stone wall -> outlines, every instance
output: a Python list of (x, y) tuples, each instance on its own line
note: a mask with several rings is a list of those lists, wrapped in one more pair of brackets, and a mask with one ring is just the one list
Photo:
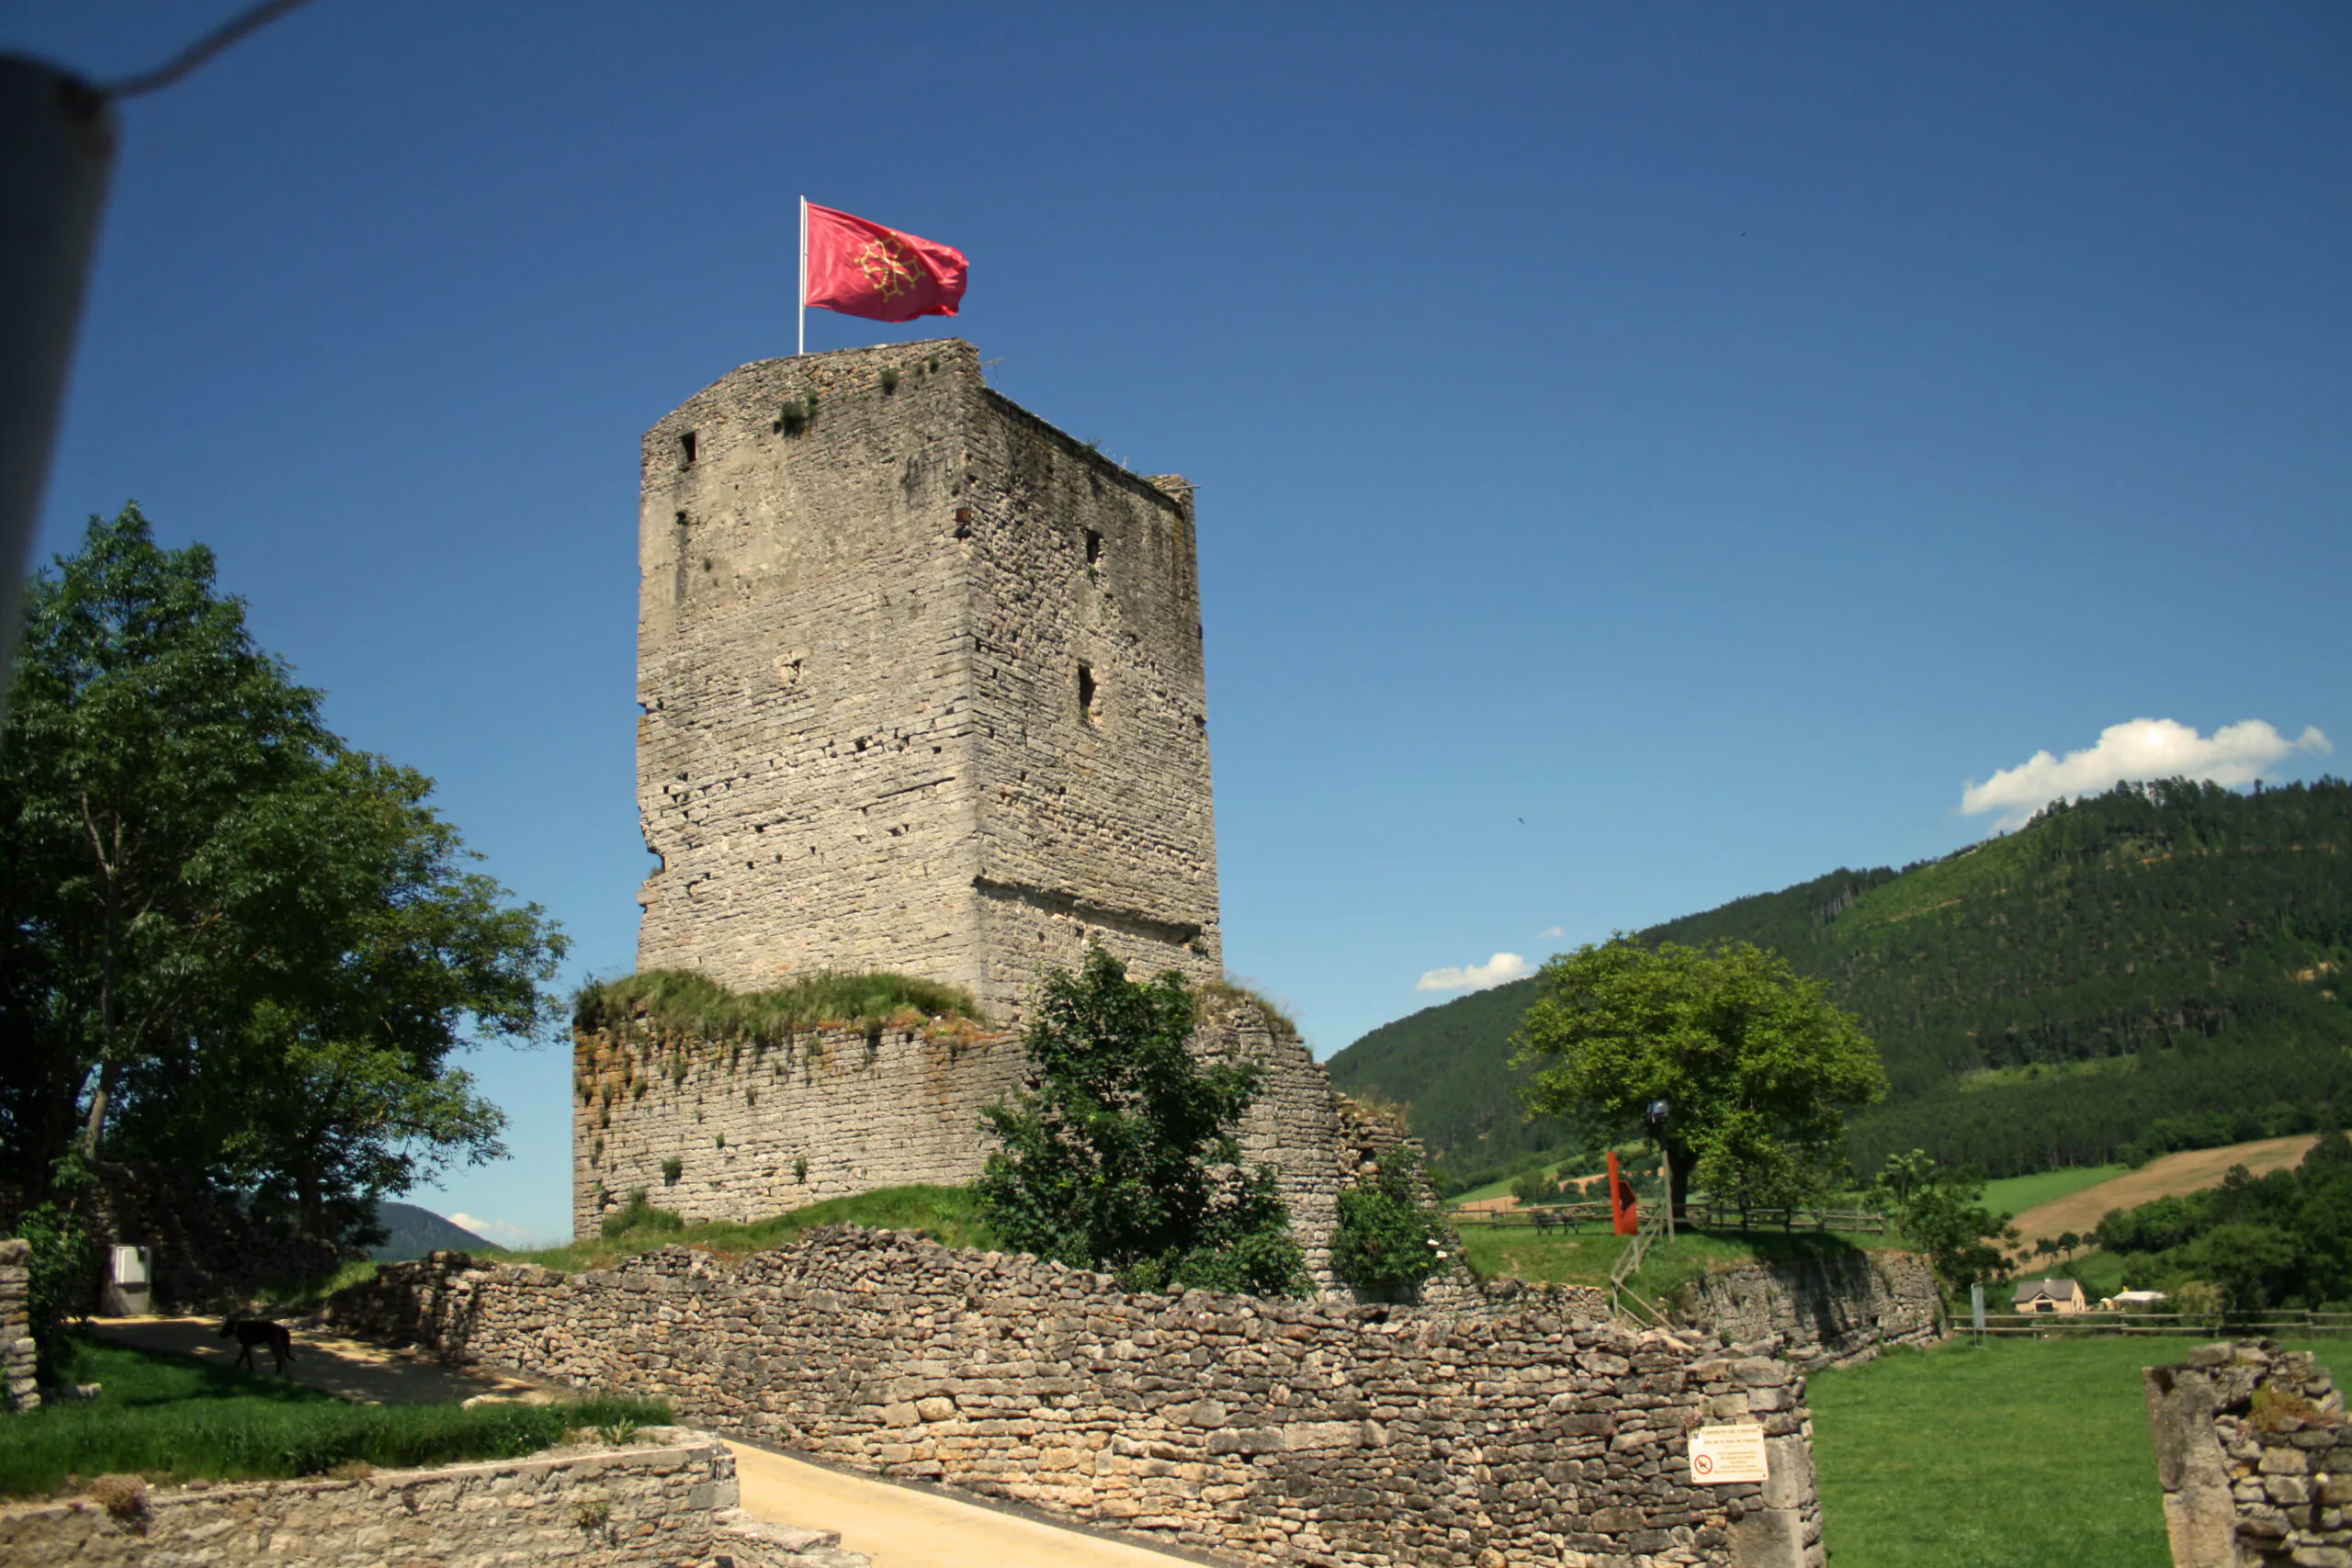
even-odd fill
[(290, 1482), (194, 1484), (153, 1492), (134, 1483), (114, 1493), (112, 1508), (89, 1496), (0, 1506), (0, 1559), (15, 1568), (62, 1568), (67, 1564), (176, 1562), (299, 1568), (367, 1562), (497, 1562), (560, 1560), (580, 1568), (863, 1568), (865, 1558), (838, 1551), (836, 1535), (765, 1527), (737, 1511), (734, 1458), (724, 1446), (697, 1433), (655, 1428), (650, 1447), (561, 1451), (527, 1459)]
[(0, 1239), (0, 1412), (37, 1409), (40, 1402), (36, 1378), (37, 1346), (31, 1332), (29, 1316), (30, 1245), (24, 1239)]
[[(588, 1238), (634, 1189), (691, 1221), (756, 1221), (832, 1197), (908, 1183), (965, 1185), (979, 1174), (990, 1147), (979, 1110), (1019, 1082), (1026, 1057), (1015, 1035), (949, 1022), (910, 1021), (874, 1032), (819, 1031), (776, 1045), (705, 1041), (667, 1034), (642, 1020), (574, 1037), (574, 1234)], [(1195, 1051), (1204, 1059), (1250, 1059), (1264, 1067), (1261, 1091), (1239, 1132), (1245, 1163), (1275, 1165), (1293, 1225), (1320, 1290), (1342, 1289), (1328, 1268), (1339, 1192), (1384, 1151), (1411, 1142), (1391, 1120), (1340, 1098), (1297, 1036), (1246, 996), (1220, 987), (1205, 990)], [(1466, 1273), (1425, 1287), (1425, 1301), (1462, 1303), (1474, 1294)]]
[(1870, 1359), (1885, 1344), (1930, 1344), (1947, 1334), (1940, 1292), (1930, 1263), (1919, 1255), (1892, 1250), (1875, 1250), (1781, 1264), (1745, 1266), (1706, 1273), (1692, 1280), (1668, 1307), (1674, 1320), (1735, 1342), (1764, 1347), (1811, 1370)]
[[(901, 1235), (842, 1227), (730, 1264), (677, 1247), (573, 1276), (535, 1267), (478, 1266), (456, 1254), (390, 1267), (329, 1303), (334, 1326), (582, 1386), (662, 1395), (702, 1422), (891, 1476), (937, 1481), (1252, 1563), (1386, 1568), (1387, 1564), (1822, 1563), (1803, 1375), (1784, 1360), (1718, 1355), (1693, 1337), (1574, 1323), (1535, 1313), (1467, 1317), (1382, 1307), (1337, 1308), (1193, 1292), (1176, 1298), (1125, 1294), (1108, 1278), (1015, 1257), (952, 1251)], [(1736, 1418), (1754, 1418), (1767, 1432), (1772, 1479), (1761, 1484), (1693, 1485), (1686, 1436), (1697, 1425)]]
[(663, 863), (641, 891), (640, 968), (688, 967), (748, 990), (815, 970), (898, 970), (967, 987), (1001, 1021), (1016, 1022), (1041, 964), (1076, 965), (1092, 941), (1151, 972), (1172, 966), (1201, 981), (1222, 974), (1192, 490), (1180, 479), (1142, 479), (987, 389), (971, 344), (941, 339), (744, 365), (695, 396), (646, 434), (641, 452), (639, 797), (647, 844)]
[(2347, 1428), (2342, 1396), (2308, 1352), (2282, 1352), (2274, 1340), (2257, 1339), (2198, 1347), (2181, 1363), (2145, 1370), (2146, 1400), (2175, 1568), (2265, 1568), (2290, 1563), (2313, 1568), (2352, 1566), (2352, 1428)]

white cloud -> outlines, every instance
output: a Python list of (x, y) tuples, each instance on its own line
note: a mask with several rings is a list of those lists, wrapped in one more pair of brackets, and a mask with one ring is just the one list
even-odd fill
[(1539, 939), (1557, 939), (1564, 938), (1566, 934), (1563, 926), (1555, 924), (1538, 933)]
[(476, 1217), (459, 1212), (447, 1216), (450, 1222), (496, 1245), (510, 1248), (522, 1248), (533, 1240), (532, 1233), (524, 1227), (507, 1222)]
[(1421, 991), (1443, 991), (1486, 989), (1533, 973), (1533, 967), (1520, 954), (1498, 952), (1485, 964), (1467, 966), (1450, 966), (1425, 972), (1416, 983), (1415, 989)]
[(2234, 787), (2250, 784), (2277, 763), (2296, 753), (2328, 754), (2334, 748), (2321, 730), (2310, 727), (2290, 742), (2266, 721), (2249, 720), (2219, 728), (2209, 739), (2191, 728), (2169, 719), (2137, 719), (2106, 728), (2096, 745), (2056, 758), (2044, 750), (2018, 766), (2000, 771), (1982, 784), (1967, 783), (1960, 809), (1963, 816), (1999, 812), (1994, 829), (2005, 831), (2023, 825), (2039, 807), (2053, 800), (2100, 792), (2120, 782), (2183, 777)]

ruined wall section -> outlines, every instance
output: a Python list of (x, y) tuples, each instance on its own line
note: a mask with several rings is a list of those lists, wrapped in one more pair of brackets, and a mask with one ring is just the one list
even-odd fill
[(598, 1235), (604, 1215), (625, 1203), (634, 1189), (689, 1221), (755, 1222), (827, 1199), (908, 1183), (962, 1185), (978, 1175), (988, 1151), (978, 1111), (1017, 1081), (1024, 1058), (1017, 1037), (955, 1022), (909, 1022), (867, 1032), (847, 1028), (811, 1032), (780, 1043), (708, 1041), (667, 1033), (641, 1021), (574, 1037), (574, 1233), (583, 1239)]
[(643, 886), (639, 967), (691, 967), (742, 990), (773, 986), (808, 969), (897, 969), (978, 989), (985, 973), (972, 896), (979, 781), (971, 755), (969, 549), (957, 536), (964, 449), (983, 391), (971, 346), (944, 341), (761, 362), (737, 369), (655, 425), (643, 439), (639, 643), (639, 802), (646, 840), (663, 864)]
[[(752, 1222), (838, 1196), (906, 1184), (965, 1185), (979, 1176), (991, 1146), (979, 1111), (1021, 1081), (1026, 1058), (1018, 1034), (948, 1021), (906, 1020), (870, 1033), (845, 1028), (813, 1032), (779, 1043), (713, 1041), (670, 1033), (642, 1018), (574, 1037), (574, 1235), (590, 1238), (634, 1189), (690, 1221)], [(1265, 1073), (1239, 1135), (1247, 1165), (1274, 1164), (1294, 1229), (1318, 1290), (1345, 1292), (1328, 1266), (1339, 1192), (1384, 1150), (1406, 1141), (1392, 1122), (1343, 1100), (1297, 1035), (1241, 993), (1208, 991), (1192, 1049), (1202, 1060), (1253, 1060)], [(1443, 1281), (1426, 1300), (1471, 1300), (1465, 1277), (1458, 1292)]]
[(975, 749), (982, 779), (978, 889), (991, 970), (984, 993), (992, 1007), (1013, 1009), (1046, 964), (1074, 969), (1097, 942), (1144, 975), (1173, 968), (1197, 983), (1223, 977), (1198, 577), (1191, 487), (1179, 479), (1142, 479), (1001, 398), (989, 394), (967, 461), (973, 552)]

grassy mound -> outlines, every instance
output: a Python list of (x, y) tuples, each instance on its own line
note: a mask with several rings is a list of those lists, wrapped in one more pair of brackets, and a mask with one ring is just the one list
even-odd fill
[(672, 1420), (663, 1402), (602, 1398), (557, 1404), (358, 1405), (282, 1380), (244, 1375), (179, 1358), (120, 1347), (75, 1341), (63, 1371), (72, 1382), (102, 1383), (101, 1396), (88, 1403), (55, 1404), (8, 1418), (0, 1450), (0, 1496), (52, 1495), (72, 1477), (133, 1472), (163, 1484), (195, 1480), (294, 1479), (356, 1465), (398, 1468), (520, 1457), (562, 1442), (571, 1427), (605, 1428), (614, 1434)]
[[(1646, 1301), (1660, 1302), (1701, 1274), (1753, 1263), (1780, 1263), (1850, 1256), (1862, 1251), (1903, 1246), (1898, 1238), (1880, 1235), (1804, 1232), (1788, 1234), (1759, 1230), (1748, 1233), (1684, 1230), (1652, 1251), (1629, 1286)], [(1560, 1229), (1464, 1225), (1460, 1229), (1470, 1267), (1483, 1278), (1511, 1277), (1532, 1284), (1569, 1283), (1602, 1286), (1628, 1241), (1600, 1227), (1577, 1233)]]
[(567, 1271), (599, 1267), (663, 1246), (682, 1245), (731, 1258), (789, 1245), (807, 1230), (817, 1226), (852, 1223), (876, 1228), (917, 1231), (945, 1246), (985, 1249), (997, 1246), (967, 1190), (956, 1188), (912, 1185), (885, 1189), (829, 1200), (751, 1224), (722, 1222), (684, 1224), (669, 1213), (650, 1207), (638, 1210), (639, 1219), (615, 1235), (549, 1249), (502, 1254), (498, 1261), (537, 1264)]
[(699, 974), (683, 970), (657, 970), (587, 985), (575, 997), (573, 1026), (584, 1033), (630, 1021), (642, 1008), (644, 1016), (658, 1028), (712, 1040), (738, 1039), (775, 1044), (821, 1027), (873, 1028), (912, 1024), (941, 1018), (980, 1023), (986, 1021), (974, 998), (960, 988), (897, 973), (815, 974), (775, 989), (741, 994)]

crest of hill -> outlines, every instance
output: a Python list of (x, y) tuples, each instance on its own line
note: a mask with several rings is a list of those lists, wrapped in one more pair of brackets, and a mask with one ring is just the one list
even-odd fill
[[(1891, 1099), (1853, 1120), (1849, 1152), (1862, 1170), (1912, 1146), (2002, 1176), (2313, 1128), (2352, 1111), (2352, 995), (2341, 983), (2352, 954), (2352, 784), (2328, 779), (2249, 795), (2176, 780), (2050, 807), (2020, 831), (1906, 870), (1841, 871), (1651, 928), (1642, 938), (1691, 943), (1743, 939), (1776, 950), (1859, 1016), (1887, 1060)], [(1372, 1032), (1328, 1063), (1340, 1088), (1406, 1102), (1412, 1127), (1453, 1170), (1500, 1165), (1560, 1141), (1559, 1131), (1521, 1122), (1508, 1042), (1535, 989), (1527, 980), (1431, 1009)]]
[(431, 1211), (405, 1202), (383, 1201), (377, 1204), (377, 1222), (386, 1232), (386, 1240), (367, 1249), (368, 1258), (377, 1261), (400, 1261), (422, 1257), (437, 1250), (496, 1252), (500, 1249), (479, 1235)]

